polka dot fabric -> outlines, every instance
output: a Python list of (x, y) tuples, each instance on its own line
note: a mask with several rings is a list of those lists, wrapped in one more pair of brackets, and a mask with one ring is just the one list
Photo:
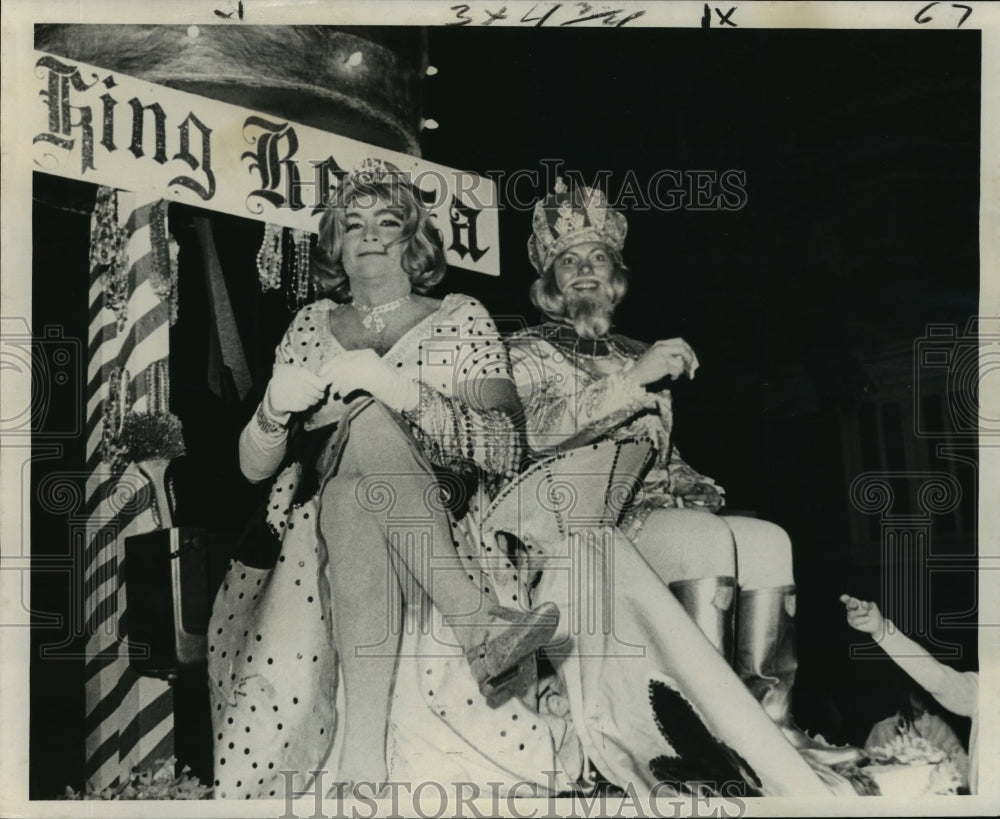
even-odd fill
[[(311, 501), (290, 511), (284, 520), (282, 550), (275, 568), (266, 572), (233, 561), (215, 602), (209, 633), (209, 675), (214, 741), (216, 797), (236, 799), (281, 797), (286, 783), (281, 770), (307, 771), (316, 769), (328, 753), (335, 735), (336, 713), (330, 693), (337, 690), (336, 652), (328, 629), (328, 594), (317, 568), (320, 557), (315, 532), (316, 504)], [(280, 495), (290, 496), (295, 480), (282, 474)], [(295, 775), (296, 790), (308, 786), (308, 773)]]
[[(215, 795), (225, 799), (283, 798), (285, 782), (280, 770), (308, 771), (326, 768), (328, 782), (335, 778), (338, 683), (337, 655), (331, 632), (328, 572), (336, 572), (317, 533), (318, 509), (315, 497), (295, 508), (291, 504), (301, 472), (297, 464), (279, 474), (270, 493), (266, 522), (283, 540), (275, 569), (262, 572), (234, 561), (216, 600), (210, 627), (209, 671), (215, 751)], [(394, 692), (387, 760), (392, 779), (515, 783), (524, 780), (549, 784), (545, 771), (559, 771), (560, 787), (580, 774), (579, 769), (563, 772), (559, 749), (579, 768), (579, 742), (563, 725), (555, 731), (520, 699), (492, 710), (486, 705), (451, 632), (434, 609), (413, 601), (406, 607), (403, 643)], [(403, 336), (383, 358), (409, 377), (420, 378), (450, 398), (460, 383), (483, 377), (510, 377), (506, 354), (491, 319), (478, 301), (462, 295), (448, 295), (437, 310)], [(339, 306), (325, 299), (300, 310), (276, 352), (276, 361), (316, 369), (342, 349), (330, 332), (329, 314)], [(452, 523), (457, 549), (468, 569), (469, 581), (490, 589), (492, 580), (482, 565), (479, 537), (471, 528), (480, 506), (473, 502), (471, 517)], [(325, 408), (325, 424), (343, 415), (342, 405)], [(308, 773), (296, 774), (294, 788), (305, 791), (310, 784)]]
[(565, 758), (580, 765), (579, 742), (563, 721), (555, 732), (547, 721), (520, 699), (513, 699), (495, 709), (488, 708), (458, 649), (443, 650), (442, 643), (457, 643), (435, 609), (431, 613), (434, 624), (421, 629), (414, 610), (410, 609), (402, 649), (405, 660), (398, 666), (388, 753), (391, 778), (398, 781), (418, 781), (498, 783), (502, 791), (521, 781), (537, 782), (540, 787), (550, 784), (544, 771), (556, 771), (557, 790), (564, 790), (582, 771), (566, 765)]

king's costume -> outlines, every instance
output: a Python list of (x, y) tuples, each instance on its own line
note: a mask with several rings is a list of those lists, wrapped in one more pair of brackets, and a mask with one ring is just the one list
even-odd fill
[[(465, 296), (451, 295), (381, 356), (402, 376), (420, 382), (418, 410), (399, 413), (369, 397), (331, 405), (302, 447), (290, 441), (284, 466), (273, 480), (266, 513), (266, 528), (281, 545), (274, 569), (262, 570), (234, 561), (213, 607), (209, 638), (209, 666), (216, 767), (216, 795), (223, 798), (269, 798), (308, 790), (315, 770), (336, 778), (342, 687), (331, 615), (331, 590), (339, 570), (326, 543), (355, 543), (361, 535), (404, 548), (425, 529), (448, 532), (470, 580), (503, 607), (537, 609), (553, 602), (562, 614), (554, 640), (545, 648), (541, 686), (495, 708), (485, 699), (453, 634), (420, 588), (404, 588), (404, 631), (396, 665), (386, 762), (391, 781), (470, 783), (501, 790), (566, 792), (593, 767), (619, 787), (666, 794), (704, 787), (716, 793), (821, 796), (830, 790), (790, 744), (615, 523), (655, 457), (650, 484), (666, 504), (676, 483), (692, 475), (669, 450), (669, 404), (625, 385), (629, 374), (591, 372), (584, 413), (575, 415), (580, 446), (558, 452), (492, 492), (473, 492), (454, 505), (460, 487), (442, 469), (494, 485), (515, 463), (517, 440), (505, 415), (475, 410), (459, 396), (475, 393), (486, 380), (511, 378), (508, 355), (483, 305)], [(298, 312), (276, 352), (276, 362), (319, 372), (325, 361), (345, 351), (331, 331), (330, 315), (343, 307), (323, 299)], [(252, 467), (282, 437), (257, 416), (243, 432), (244, 474), (259, 475)], [(331, 486), (380, 524), (360, 532), (351, 515), (316, 529)], [(433, 497), (414, 497), (391, 490), (400, 465), (437, 478)], [(563, 397), (527, 405), (534, 418), (541, 405), (548, 430), (559, 429), (576, 394), (563, 391)], [(550, 364), (564, 354), (548, 339), (538, 339), (552, 350)], [(513, 369), (516, 382), (522, 384), (523, 355)], [(392, 459), (395, 471), (366, 470)], [(538, 423), (529, 422), (532, 440), (538, 442)], [(614, 435), (606, 421), (620, 416)]]
[[(727, 734), (729, 727), (719, 704), (733, 698), (730, 675), (693, 660), (705, 643), (687, 632), (693, 620), (706, 632), (729, 628), (730, 635), (708, 634), (717, 647), (734, 643), (732, 611), (719, 613), (719, 599), (732, 600), (733, 578), (706, 578), (670, 583), (673, 596), (645, 561), (633, 559), (637, 552), (632, 545), (655, 510), (683, 507), (690, 490), (708, 487), (721, 495), (721, 488), (683, 462), (672, 439), (673, 423), (670, 390), (650, 391), (638, 381), (632, 370), (649, 345), (618, 334), (584, 340), (567, 320), (549, 322), (517, 333), (508, 342), (513, 374), (525, 412), (528, 447), (543, 473), (571, 453), (577, 457), (572, 480), (579, 484), (587, 461), (579, 455), (612, 442), (648, 441), (652, 452), (640, 474), (613, 479), (629, 498), (621, 504), (616, 530), (614, 594), (627, 593), (627, 608), (646, 620), (643, 626), (634, 623), (637, 643), (659, 643), (659, 669), (672, 675), (678, 694), (693, 699), (718, 738)], [(813, 746), (790, 722), (788, 707), (796, 666), (793, 631), (794, 589), (791, 585), (741, 592), (735, 666), (747, 688), (794, 745)], [(624, 216), (610, 208), (599, 190), (569, 190), (561, 184), (551, 196), (536, 205), (528, 254), (540, 276), (550, 275), (554, 260), (570, 248), (584, 243), (601, 242), (620, 263), (627, 228)], [(829, 748), (822, 742), (819, 748), (806, 748), (809, 762), (829, 780), (827, 763), (857, 759), (854, 749), (828, 749), (843, 752), (840, 759), (819, 753)], [(604, 672), (615, 677), (623, 667), (642, 674), (638, 666), (619, 656)], [(757, 737), (763, 747), (785, 745), (777, 732)], [(663, 548), (699, 549), (698, 542), (663, 544)], [(628, 709), (622, 696), (615, 710), (621, 726)], [(729, 737), (730, 748), (745, 753), (748, 747)], [(571, 601), (555, 598), (564, 612), (572, 609)], [(522, 516), (522, 530), (531, 530), (530, 514)], [(600, 737), (604, 750), (612, 744), (606, 735)], [(635, 742), (622, 750), (637, 754)], [(728, 580), (730, 595), (719, 595)], [(680, 613), (679, 599), (690, 617)], [(637, 724), (632, 736), (643, 735)], [(584, 685), (590, 668), (583, 667)]]
[(648, 344), (617, 334), (594, 340), (581, 339), (569, 324), (551, 322), (516, 333), (508, 342), (513, 370), (527, 421), (528, 447), (537, 456), (569, 449), (607, 438), (619, 440), (646, 436), (654, 442), (655, 460), (643, 477), (641, 489), (635, 501), (627, 508), (619, 525), (632, 540), (636, 538), (653, 509), (684, 507), (684, 491), (697, 483), (715, 485), (711, 479), (695, 471), (681, 457), (671, 437), (672, 425), (671, 392), (649, 392), (630, 375), (636, 361), (648, 348)]

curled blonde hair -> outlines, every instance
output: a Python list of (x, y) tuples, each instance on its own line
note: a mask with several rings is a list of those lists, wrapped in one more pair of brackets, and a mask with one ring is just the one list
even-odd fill
[[(549, 318), (557, 321), (569, 319), (565, 297), (556, 283), (553, 262), (541, 276), (532, 283), (529, 293), (533, 305)], [(616, 307), (621, 302), (628, 290), (628, 277), (630, 272), (623, 262), (620, 255), (611, 248), (607, 248), (615, 263), (610, 282), (613, 295), (612, 308)]]
[(401, 262), (415, 292), (426, 293), (441, 281), (446, 271), (446, 263), (441, 233), (431, 221), (430, 213), (420, 200), (414, 187), (398, 173), (373, 182), (345, 181), (334, 200), (321, 217), (316, 248), (313, 253), (313, 274), (317, 297), (329, 297), (342, 302), (351, 300), (350, 283), (341, 261), (346, 224), (346, 210), (350, 205), (360, 202), (374, 203), (378, 198), (392, 207), (401, 209), (403, 226), (399, 242), (405, 242)]

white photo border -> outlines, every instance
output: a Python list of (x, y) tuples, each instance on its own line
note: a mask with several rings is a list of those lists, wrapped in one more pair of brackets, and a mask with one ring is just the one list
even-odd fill
[[(3, 318), (31, 317), (31, 164), (26, 161), (32, 137), (17, 112), (37, 102), (33, 73), (33, 26), (37, 23), (179, 23), (198, 26), (239, 24), (216, 13), (241, 14), (247, 24), (412, 25), (441, 26), (471, 20), (470, 25), (515, 26), (535, 8), (551, 4), (514, 0), (475, 2), (387, 0), (378, 3), (280, 0), (173, 0), (157, 3), (104, 0), (50, 1), (8, 0), (2, 6), (2, 157), (3, 195), (0, 230)], [(697, 2), (621, 2), (593, 3), (593, 7), (621, 10), (617, 22), (634, 15), (628, 26), (695, 28), (701, 26), (707, 8), (717, 17), (731, 12), (742, 28), (923, 29), (973, 28), (982, 32), (981, 178), (980, 197), (980, 316), (1000, 316), (1000, 6), (985, 2), (944, 3), (910, 2), (748, 2), (728, 0), (721, 4)], [(808, 800), (791, 798), (748, 800), (746, 815), (820, 816), (849, 815), (988, 815), (1000, 812), (1000, 697), (1000, 589), (992, 572), (1000, 553), (1000, 446), (988, 439), (980, 445), (979, 550), (979, 650), (982, 698), (980, 709), (980, 792), (978, 796), (926, 798), (918, 803), (901, 803), (889, 798)], [(0, 468), (0, 539), (5, 545), (0, 574), (0, 622), (9, 623), (0, 632), (0, 704), (4, 739), (0, 769), (0, 814), (14, 816), (91, 816), (97, 808), (93, 803), (28, 801), (28, 677), (29, 643), (26, 572), (28, 557), (8, 547), (21, 541), (20, 527), (28, 524), (28, 503), (19, 490), (30, 466), (29, 444), (4, 439)], [(287, 816), (282, 800), (247, 803), (211, 802), (100, 803), (103, 816)], [(982, 381), (982, 417), (1000, 418), (1000, 392), (995, 381)], [(734, 815), (731, 802), (719, 800), (686, 806), (679, 815)], [(518, 800), (515, 816), (551, 816), (551, 800)], [(311, 816), (314, 804), (309, 796), (295, 803), (295, 815)], [(609, 802), (607, 808), (625, 815), (636, 815), (629, 805)], [(573, 815), (572, 804), (557, 805), (559, 816)], [(15, 397), (0, 389), (0, 399), (8, 409)], [(376, 815), (362, 802), (353, 816)], [(604, 26), (613, 39), (615, 26), (596, 20), (594, 26)], [(480, 807), (485, 816), (492, 810), (487, 799)], [(506, 18), (489, 17), (503, 7)]]

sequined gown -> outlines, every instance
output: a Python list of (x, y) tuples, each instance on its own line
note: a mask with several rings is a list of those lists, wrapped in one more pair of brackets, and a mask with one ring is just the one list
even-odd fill
[(518, 390), (526, 412), (530, 450), (538, 457), (608, 437), (620, 439), (638, 436), (648, 437), (654, 445), (654, 460), (643, 478), (641, 494), (628, 510), (620, 528), (633, 540), (655, 508), (676, 508), (684, 504), (678, 499), (684, 488), (697, 483), (716, 484), (713, 480), (695, 471), (683, 460), (672, 437), (673, 417), (670, 391), (650, 392), (627, 376), (648, 345), (618, 334), (598, 341), (581, 340), (569, 326), (553, 322), (520, 333), (509, 340), (510, 355)]
[[(677, 505), (672, 489), (687, 481), (707, 480), (681, 461), (671, 441), (670, 393), (650, 394), (627, 374), (643, 346), (619, 336), (585, 351), (571, 328), (553, 324), (516, 334), (508, 343), (514, 379), (525, 410), (529, 448), (538, 460), (521, 478), (520, 498), (503, 493), (486, 516), (485, 527), (517, 536), (522, 554), (520, 578), (509, 575), (497, 588), (502, 602), (530, 591), (532, 603), (555, 602), (563, 613), (557, 644), (545, 649), (570, 700), (573, 721), (585, 753), (612, 783), (653, 791), (665, 780), (684, 790), (694, 780), (707, 781), (717, 794), (829, 795), (829, 788), (788, 742), (633, 545), (629, 535), (636, 532), (652, 509)], [(632, 505), (608, 501), (629, 480), (640, 488)], [(517, 504), (518, 515), (498, 514), (495, 507)], [(632, 457), (632, 469), (622, 471), (621, 458)], [(652, 461), (637, 458), (644, 443)], [(832, 774), (825, 781), (847, 785)]]

